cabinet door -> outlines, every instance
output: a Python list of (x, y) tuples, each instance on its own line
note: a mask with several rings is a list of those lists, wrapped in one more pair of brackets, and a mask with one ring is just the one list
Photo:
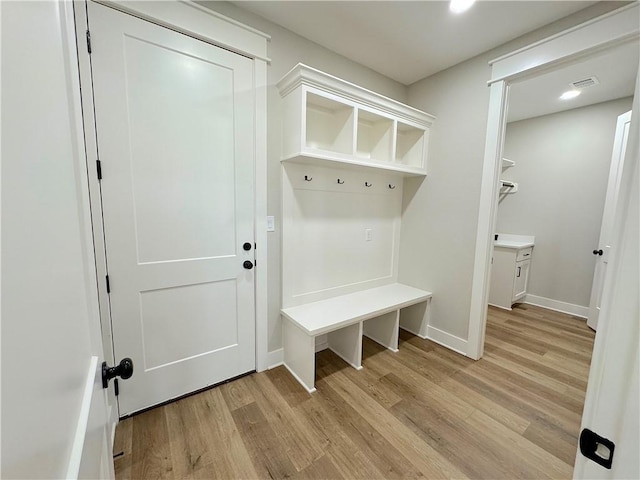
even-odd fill
[(514, 282), (513, 296), (512, 301), (520, 299), (526, 295), (528, 277), (531, 260), (525, 260), (516, 263)]

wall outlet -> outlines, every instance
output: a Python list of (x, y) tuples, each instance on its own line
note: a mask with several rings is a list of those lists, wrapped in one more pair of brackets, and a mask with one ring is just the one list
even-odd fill
[(365, 241), (372, 241), (372, 229), (365, 229)]

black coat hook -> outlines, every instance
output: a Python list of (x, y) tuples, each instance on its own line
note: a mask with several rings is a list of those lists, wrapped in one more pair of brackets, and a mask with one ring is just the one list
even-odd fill
[(372, 184), (369, 183), (365, 181), (365, 187), (372, 187)]
[(343, 179), (342, 182), (338, 177), (337, 182), (339, 184), (343, 184), (345, 183)]
[(307, 177), (309, 176), (305, 175), (304, 180), (309, 182), (312, 181), (312, 177)]
[(389, 184), (388, 187), (390, 189), (394, 189), (397, 187), (394, 185)]

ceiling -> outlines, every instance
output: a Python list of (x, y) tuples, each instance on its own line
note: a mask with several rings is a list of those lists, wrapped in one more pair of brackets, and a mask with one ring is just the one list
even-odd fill
[[(480, 0), (466, 12), (457, 15), (448, 11), (449, 1), (235, 1), (236, 5), (259, 15), (333, 51), (401, 83), (407, 85), (480, 54), (545, 25), (596, 3), (595, 1), (502, 1)], [(513, 85), (509, 97), (508, 122), (515, 121), (584, 106), (633, 95), (639, 60), (639, 42), (632, 42), (587, 59)], [(560, 95), (570, 88), (569, 83), (591, 76), (596, 76), (600, 84), (583, 89), (578, 97), (565, 101), (559, 99)]]
[(496, 47), (540, 27), (597, 3), (593, 1), (479, 1), (461, 15), (449, 12), (447, 1), (235, 1), (236, 5), (261, 16), (333, 51), (403, 84), (407, 85)]
[[(639, 42), (633, 41), (561, 68), (512, 85), (509, 91), (508, 121), (510, 122), (580, 107), (633, 95), (638, 67), (640, 60), (639, 56), (640, 46)], [(580, 89), (581, 94), (577, 97), (569, 100), (562, 100), (558, 97), (564, 92), (573, 89), (569, 84), (595, 75), (600, 84)]]

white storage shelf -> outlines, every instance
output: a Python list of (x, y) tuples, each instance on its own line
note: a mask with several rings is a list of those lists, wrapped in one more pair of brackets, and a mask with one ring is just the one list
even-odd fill
[(312, 93), (308, 93), (306, 108), (306, 144), (307, 148), (339, 153), (351, 154), (354, 136), (353, 129), (354, 107), (340, 103)]
[(362, 166), (394, 171), (407, 176), (426, 175), (426, 159), (429, 129), (435, 117), (345, 81), (298, 63), (278, 84), (283, 101), (283, 162), (313, 163), (354, 168)]
[[(315, 391), (315, 336), (327, 334), (327, 342), (330, 349), (356, 369), (361, 369), (362, 337), (366, 336), (393, 351), (398, 351), (398, 329), (403, 328), (415, 333), (425, 330), (428, 319), (428, 307), (432, 294), (427, 291), (397, 283), (386, 285), (280, 310), (284, 318), (283, 331), (284, 364), (309, 393)], [(406, 318), (406, 325), (400, 321), (400, 309), (418, 304), (426, 301), (425, 313), (419, 318), (412, 317)]]

